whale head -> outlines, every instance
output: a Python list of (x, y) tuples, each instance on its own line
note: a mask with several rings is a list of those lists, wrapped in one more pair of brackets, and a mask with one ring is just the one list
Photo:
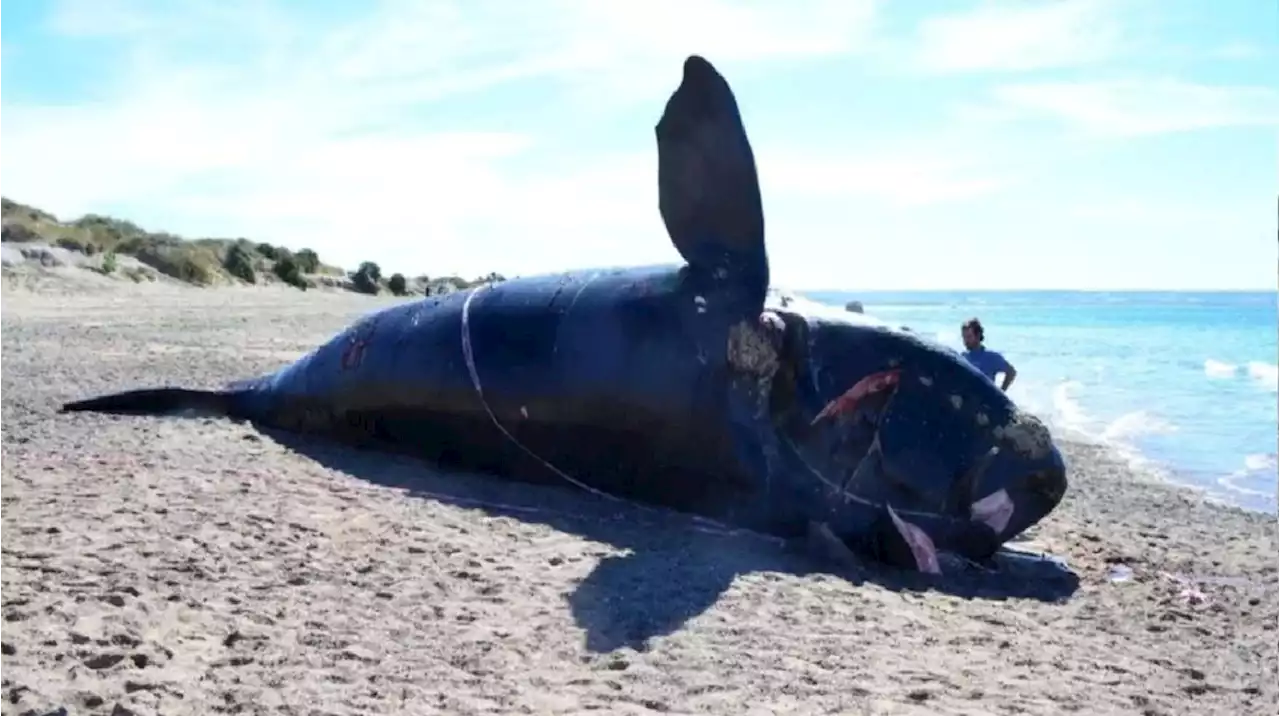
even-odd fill
[(782, 441), (812, 478), (822, 482), (834, 502), (847, 506), (843, 517), (833, 517), (832, 529), (838, 537), (893, 560), (933, 572), (939, 549), (973, 560), (988, 559), (1000, 546), (1048, 516), (1062, 500), (1067, 487), (1067, 465), (1045, 424), (1020, 408), (1000, 389), (953, 350), (907, 331), (854, 314), (804, 313), (783, 309), (772, 311), (780, 323), (779, 369), (771, 385), (770, 410)]

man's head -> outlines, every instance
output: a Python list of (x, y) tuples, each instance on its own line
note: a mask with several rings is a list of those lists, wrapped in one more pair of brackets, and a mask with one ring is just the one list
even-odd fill
[(984, 340), (984, 330), (980, 321), (976, 318), (972, 318), (962, 324), (962, 338), (966, 349), (973, 350), (981, 347)]

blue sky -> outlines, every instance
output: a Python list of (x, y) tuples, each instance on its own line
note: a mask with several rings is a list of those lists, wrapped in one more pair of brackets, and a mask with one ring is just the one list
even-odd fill
[(0, 191), (66, 217), (97, 211), (188, 236), (240, 236), (318, 250), (325, 259), (352, 267), (365, 258), (402, 273), (527, 274), (570, 268), (678, 261), (657, 215), (654, 125), (689, 53), (702, 53), (723, 71), (738, 95), (761, 172), (774, 283), (795, 288), (1275, 288), (1277, 280), (1277, 7), (1255, 0), (1045, 0), (1039, 2), (860, 0), (650, 0), (644, 3), (589, 0), (392, 0), (377, 2), (234, 0), (13, 0), (3, 7)]

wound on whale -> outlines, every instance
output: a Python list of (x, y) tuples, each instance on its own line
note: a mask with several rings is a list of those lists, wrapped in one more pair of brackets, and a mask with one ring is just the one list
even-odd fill
[(522, 278), (398, 305), (364, 316), (340, 335), (273, 373), (212, 390), (169, 387), (136, 390), (67, 403), (61, 411), (156, 415), (200, 411), (362, 447), (415, 455), (436, 464), (523, 481), (571, 486), (604, 497), (686, 512), (720, 523), (786, 538), (817, 538), (825, 546), (921, 571), (938, 572), (940, 550), (980, 563), (1056, 508), (1066, 489), (1066, 467), (1047, 429), (951, 350), (904, 331), (874, 325), (851, 313), (843, 321), (766, 304), (769, 275), (762, 201), (755, 161), (734, 94), (722, 75), (704, 58), (691, 55), (657, 125), (659, 212), (683, 264), (594, 270)]

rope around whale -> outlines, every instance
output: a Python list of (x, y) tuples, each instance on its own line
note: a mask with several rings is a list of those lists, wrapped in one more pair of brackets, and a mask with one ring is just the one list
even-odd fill
[[(672, 510), (661, 510), (599, 490), (574, 478), (534, 452), (512, 435), (497, 417), (486, 400), (474, 356), (470, 333), (469, 312), (472, 300), (480, 293), (490, 288), (490, 283), (471, 290), (464, 301), (461, 318), (461, 347), (470, 378), (481, 404), (492, 423), (510, 442), (530, 457), (536, 460), (546, 468), (572, 485), (597, 497), (650, 512), (679, 512)], [(709, 518), (681, 512), (697, 523), (693, 528), (698, 531), (725, 536), (750, 535), (777, 544), (786, 543), (783, 539), (751, 530), (733, 527)], [(585, 283), (575, 296), (574, 303), (585, 287)]]
[[(857, 503), (871, 508), (886, 509), (899, 515), (907, 515), (919, 517), (934, 517), (945, 518), (944, 514), (920, 510), (895, 509), (888, 501), (882, 503), (867, 499), (850, 491), (847, 482), (843, 485), (838, 484), (827, 478), (806, 459), (803, 453), (790, 437), (784, 437), (782, 441), (791, 448), (796, 457), (809, 474), (847, 502)], [(879, 456), (883, 459), (882, 447), (880, 441), (880, 428), (877, 424), (872, 444), (853, 471), (854, 476), (861, 470), (865, 462)], [(896, 389), (881, 409), (882, 413), (887, 411), (897, 397)]]

